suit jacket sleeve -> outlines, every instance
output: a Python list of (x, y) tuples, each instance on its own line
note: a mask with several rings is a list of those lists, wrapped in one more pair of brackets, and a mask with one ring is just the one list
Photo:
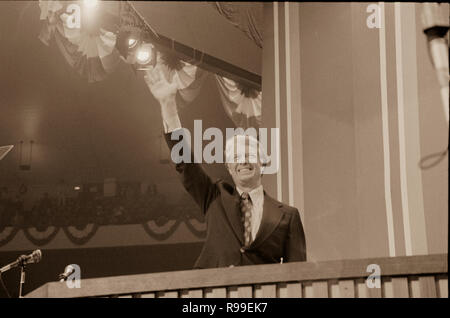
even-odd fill
[(287, 262), (291, 262), (306, 261), (306, 243), (305, 236), (299, 212), (296, 208), (291, 218), (288, 239), (286, 245), (286, 254)]
[[(188, 148), (191, 158), (190, 163), (183, 162), (176, 164), (176, 170), (179, 174), (184, 187), (200, 207), (203, 214), (205, 214), (211, 202), (213, 201), (217, 194), (217, 185), (211, 181), (210, 177), (205, 173), (200, 164), (194, 163), (192, 150)], [(172, 150), (173, 146), (180, 141), (171, 140), (171, 133), (165, 134), (165, 138), (170, 150)]]

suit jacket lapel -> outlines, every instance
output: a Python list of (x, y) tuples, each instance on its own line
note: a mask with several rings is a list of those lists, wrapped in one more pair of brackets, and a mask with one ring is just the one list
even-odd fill
[(238, 192), (234, 189), (232, 193), (229, 193), (225, 191), (222, 194), (222, 203), (224, 207), (227, 217), (236, 236), (242, 245), (244, 245), (244, 228), (241, 220), (240, 211), (239, 200), (239, 196)]
[(263, 213), (261, 223), (255, 239), (250, 247), (255, 248), (264, 242), (272, 233), (276, 228), (282, 219), (283, 213), (280, 209), (282, 205), (272, 199), (264, 192), (264, 200)]

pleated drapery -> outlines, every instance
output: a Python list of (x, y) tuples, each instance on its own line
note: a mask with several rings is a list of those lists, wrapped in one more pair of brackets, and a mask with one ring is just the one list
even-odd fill
[(262, 30), (263, 20), (263, 3), (251, 2), (229, 2), (219, 1), (217, 2), (211, 2), (211, 5), (233, 25), (245, 33), (249, 38), (253, 40), (258, 47), (262, 48), (263, 46)]

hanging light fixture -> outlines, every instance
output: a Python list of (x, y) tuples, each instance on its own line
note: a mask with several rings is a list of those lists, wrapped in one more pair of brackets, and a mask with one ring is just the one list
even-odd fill
[(133, 49), (138, 44), (139, 40), (131, 36), (128, 39), (128, 49)]
[(156, 48), (154, 44), (150, 42), (150, 38), (143, 33), (143, 31), (137, 28), (129, 26), (121, 29), (117, 36), (116, 47), (125, 62), (132, 65), (139, 70), (144, 70), (156, 65)]
[(132, 29), (130, 30), (126, 29), (120, 31), (117, 36), (117, 39), (115, 45), (122, 58), (129, 64), (136, 64), (136, 52), (142, 43), (142, 34), (137, 30)]
[(156, 51), (154, 45), (150, 43), (143, 43), (136, 51), (136, 61), (140, 66), (137, 68), (140, 70), (144, 70), (148, 68), (150, 66), (155, 66), (156, 64)]

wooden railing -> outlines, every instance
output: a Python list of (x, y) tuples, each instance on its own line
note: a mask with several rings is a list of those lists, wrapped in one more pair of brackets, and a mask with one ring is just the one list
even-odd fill
[[(335, 261), (290, 263), (182, 271), (87, 279), (81, 279), (81, 288), (69, 289), (65, 282), (52, 282), (44, 285), (28, 294), (27, 297), (98, 297), (169, 298), (188, 297), (201, 298), (215, 297), (219, 298), (250, 297), (305, 297), (356, 297), (360, 298), (371, 297), (448, 297), (448, 269), (447, 254), (435, 255)], [(381, 277), (381, 288), (369, 288), (366, 280), (371, 273), (366, 270), (371, 263), (379, 266)]]

